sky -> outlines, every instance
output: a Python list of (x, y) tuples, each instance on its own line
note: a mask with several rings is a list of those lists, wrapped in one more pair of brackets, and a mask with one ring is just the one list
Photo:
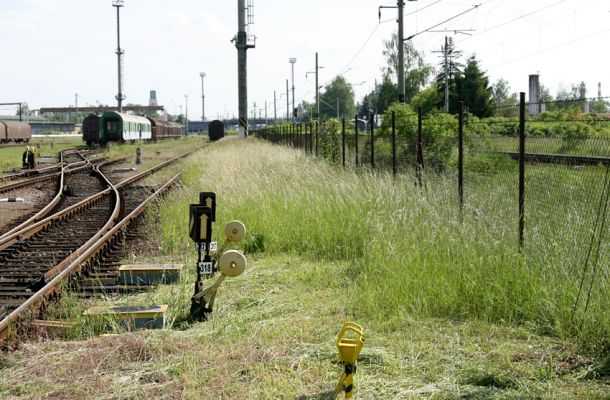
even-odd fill
[[(421, 0), (407, 2), (405, 8), (405, 37), (420, 32), (413, 40), (414, 45), (434, 67), (441, 61), (439, 51), (446, 35), (454, 36), (457, 48), (467, 57), (474, 54), (493, 83), (502, 78), (509, 82), (511, 90), (528, 92), (528, 75), (539, 73), (541, 82), (554, 93), (560, 88), (585, 81), (590, 97), (596, 97), (600, 81), (604, 97), (610, 95), (609, 45), (610, 41), (610, 2), (606, 0)], [(382, 78), (384, 41), (397, 29), (395, 9), (383, 9), (379, 20), (378, 7), (396, 5), (396, 1), (378, 0), (254, 0), (254, 22), (250, 30), (256, 37), (256, 48), (248, 50), (249, 108), (255, 106), (264, 114), (265, 102), (270, 119), (274, 112), (273, 97), (276, 90), (278, 118), (286, 112), (285, 80), (290, 78), (289, 57), (295, 57), (295, 102), (314, 101), (314, 75), (305, 73), (315, 70), (315, 53), (319, 52), (321, 85), (340, 74), (353, 84), (358, 101)], [(215, 0), (126, 0), (121, 12), (121, 47), (125, 50), (124, 85), (125, 103), (147, 104), (150, 89), (156, 90), (159, 103), (170, 113), (177, 115), (187, 102), (189, 119), (200, 120), (202, 112), (200, 72), (205, 72), (205, 111), (207, 119), (237, 115), (237, 52), (231, 40), (237, 33), (237, 1)], [(117, 82), (116, 35), (116, 11), (111, 0), (0, 0), (0, 102), (27, 102), (30, 108), (73, 106), (77, 92), (79, 105), (116, 104)], [(458, 18), (442, 24), (437, 29), (472, 30), (471, 35), (423, 31), (476, 5), (480, 6)]]

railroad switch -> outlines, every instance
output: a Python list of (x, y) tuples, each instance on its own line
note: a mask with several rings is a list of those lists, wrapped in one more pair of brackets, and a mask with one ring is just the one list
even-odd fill
[(344, 370), (335, 389), (335, 397), (339, 395), (341, 392), (345, 392), (345, 399), (353, 398), (354, 392), (354, 375), (356, 372), (356, 364), (364, 342), (363, 328), (358, 324), (351, 322), (346, 322), (342, 327), (339, 333), (337, 341), (337, 345), (339, 356), (339, 361), (343, 364)]
[[(232, 242), (240, 241), (245, 236), (246, 228), (240, 221), (230, 221), (225, 228), (225, 234), (226, 238), (219, 250), (216, 242), (211, 242), (212, 236), (212, 224), (216, 218), (216, 195), (212, 192), (201, 192), (199, 204), (190, 205), (189, 236), (196, 244), (198, 253), (197, 266), (197, 279), (195, 283), (194, 294), (191, 300), (191, 319), (203, 321), (208, 313), (212, 312), (213, 306), (218, 289), (226, 277), (235, 277), (244, 272), (246, 265), (246, 260), (242, 253), (236, 250), (225, 251), (226, 247)], [(218, 270), (221, 274), (214, 284), (205, 289), (203, 279), (212, 277)]]

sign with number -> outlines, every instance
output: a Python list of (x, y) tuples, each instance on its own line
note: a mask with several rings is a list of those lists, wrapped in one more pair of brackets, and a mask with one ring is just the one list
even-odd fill
[[(205, 252), (206, 250), (206, 243), (204, 242), (200, 243), (197, 243), (196, 245), (196, 249), (199, 249), (200, 247), (200, 250)], [(211, 242), (210, 245), (210, 252), (214, 252), (217, 251), (217, 242)]]
[(198, 268), (201, 274), (209, 275), (213, 273), (213, 263), (211, 262), (206, 262), (202, 261), (198, 263)]

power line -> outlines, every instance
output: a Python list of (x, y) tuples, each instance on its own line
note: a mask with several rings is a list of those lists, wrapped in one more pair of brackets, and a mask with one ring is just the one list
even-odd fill
[(481, 50), (477, 50), (477, 53), (483, 53), (491, 49), (497, 48), (506, 44), (512, 42), (536, 32), (547, 26), (552, 25), (561, 20), (565, 18), (573, 15), (581, 11), (592, 4), (597, 2), (600, 0), (593, 0), (588, 3), (581, 6), (579, 5), (577, 9), (561, 16), (543, 25), (541, 25), (533, 29), (518, 36), (512, 38), (499, 44), (495, 44), (486, 48)]
[(504, 65), (512, 63), (527, 58), (534, 56), (566, 46), (589, 38), (603, 34), (607, 32), (610, 32), (610, 28), (600, 31), (568, 41), (545, 49), (539, 50), (539, 51), (522, 56), (500, 63), (491, 66), (487, 68), (488, 70), (494, 68)]
[(517, 17), (512, 19), (493, 26), (482, 31), (474, 35), (465, 38), (458, 42), (458, 44), (470, 39), (479, 35), (504, 26), (514, 22), (528, 17), (551, 8), (555, 6), (570, 0), (559, 0), (554, 3), (533, 11), (524, 15), (521, 15)]

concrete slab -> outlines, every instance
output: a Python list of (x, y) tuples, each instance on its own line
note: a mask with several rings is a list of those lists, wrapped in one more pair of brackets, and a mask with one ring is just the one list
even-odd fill
[(164, 329), (166, 322), (166, 314), (168, 309), (168, 305), (152, 305), (148, 306), (125, 306), (103, 307), (94, 307), (90, 308), (84, 312), (85, 316), (91, 319), (97, 320), (102, 323), (107, 327), (110, 327), (112, 322), (116, 322), (129, 329)]

